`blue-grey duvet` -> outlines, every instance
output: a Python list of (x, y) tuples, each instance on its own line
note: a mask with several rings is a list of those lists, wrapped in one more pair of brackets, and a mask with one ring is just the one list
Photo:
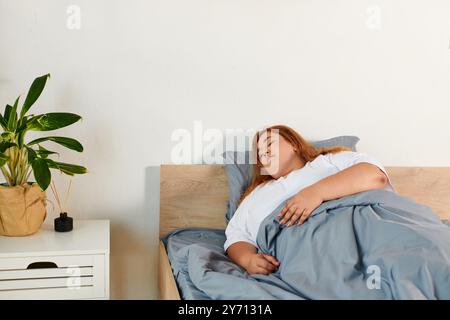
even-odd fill
[(192, 282), (189, 276), (189, 271), (188, 256), (191, 248), (201, 246), (207, 248), (211, 253), (224, 256), (223, 245), (226, 239), (224, 230), (209, 229), (203, 228), (186, 228), (177, 230), (162, 238), (166, 248), (167, 252), (180, 293), (182, 299), (191, 300), (206, 300), (210, 299), (207, 295), (197, 288)]
[(262, 223), (258, 231), (257, 243), (260, 251), (275, 256), (281, 263), (277, 271), (269, 275), (250, 275), (243, 269), (230, 261), (223, 251), (224, 231), (200, 229), (175, 231), (164, 239), (175, 276), (184, 299), (450, 299), (450, 228), (428, 207), (421, 205), (406, 197), (384, 190), (373, 190), (325, 202), (317, 208), (303, 225), (288, 227), (278, 224), (277, 214), (284, 203), (274, 210)]

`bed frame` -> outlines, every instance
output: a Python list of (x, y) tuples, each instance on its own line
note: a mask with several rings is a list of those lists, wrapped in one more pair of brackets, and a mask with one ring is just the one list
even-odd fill
[[(225, 220), (226, 204), (228, 197), (227, 179), (224, 165), (161, 165), (160, 170), (160, 229), (159, 233), (161, 237), (176, 229), (190, 227), (201, 227), (221, 229), (225, 229)], [(410, 197), (421, 203), (428, 205), (443, 219), (450, 219), (450, 167), (386, 167), (392, 183), (397, 192)], [(180, 295), (164, 245), (160, 240), (159, 267), (159, 298), (166, 300), (180, 300)]]

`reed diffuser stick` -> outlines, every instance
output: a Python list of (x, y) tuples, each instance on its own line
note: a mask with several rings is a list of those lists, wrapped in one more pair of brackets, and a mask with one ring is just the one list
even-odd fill
[(63, 212), (62, 204), (61, 203), (58, 192), (57, 191), (56, 186), (53, 180), (52, 181), (50, 185), (55, 198), (57, 202), (58, 206), (60, 210), (60, 212)]
[(63, 212), (67, 212), (68, 201), (69, 195), (71, 190), (72, 180), (71, 181), (70, 179), (68, 188), (64, 202), (64, 209), (67, 210)]

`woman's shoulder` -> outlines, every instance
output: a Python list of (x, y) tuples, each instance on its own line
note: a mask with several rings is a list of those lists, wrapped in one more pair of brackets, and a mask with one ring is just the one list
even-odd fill
[(360, 153), (355, 151), (347, 150), (342, 150), (344, 151), (334, 152), (330, 152), (324, 155), (324, 159), (325, 159), (332, 162), (333, 160), (340, 159), (345, 159), (357, 157)]
[(319, 166), (325, 164), (331, 163), (337, 158), (347, 157), (351, 157), (353, 152), (354, 151), (339, 151), (341, 152), (336, 152), (334, 153), (330, 152), (325, 154), (321, 154), (311, 161), (310, 160), (310, 165), (315, 166)]
[(250, 195), (252, 194), (254, 195), (260, 193), (264, 190), (268, 189), (269, 188), (275, 184), (277, 180), (275, 179), (271, 179), (269, 180), (264, 182), (255, 187), (255, 188), (250, 194)]

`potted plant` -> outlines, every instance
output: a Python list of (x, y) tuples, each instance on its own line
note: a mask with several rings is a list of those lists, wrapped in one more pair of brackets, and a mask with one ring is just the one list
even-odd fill
[[(51, 174), (50, 169), (55, 169), (67, 175), (82, 174), (87, 172), (86, 168), (82, 166), (60, 162), (50, 159), (58, 153), (44, 148), (43, 143), (52, 142), (72, 150), (83, 152), (83, 146), (76, 140), (68, 137), (56, 136), (49, 136), (38, 138), (28, 142), (25, 139), (27, 132), (32, 131), (48, 132), (68, 126), (80, 120), (81, 116), (71, 113), (49, 113), (36, 115), (27, 113), (41, 94), (50, 75), (49, 74), (36, 78), (33, 82), (19, 111), (19, 105), (20, 95), (13, 105), (6, 105), (4, 112), (0, 114), (0, 126), (2, 130), (0, 137), (0, 170), (6, 182), (0, 185), (0, 235), (13, 236), (23, 236), (33, 234), (39, 229), (46, 217), (46, 196), (45, 192), (51, 181)], [(35, 182), (29, 182), (30, 175), (33, 174)]]

